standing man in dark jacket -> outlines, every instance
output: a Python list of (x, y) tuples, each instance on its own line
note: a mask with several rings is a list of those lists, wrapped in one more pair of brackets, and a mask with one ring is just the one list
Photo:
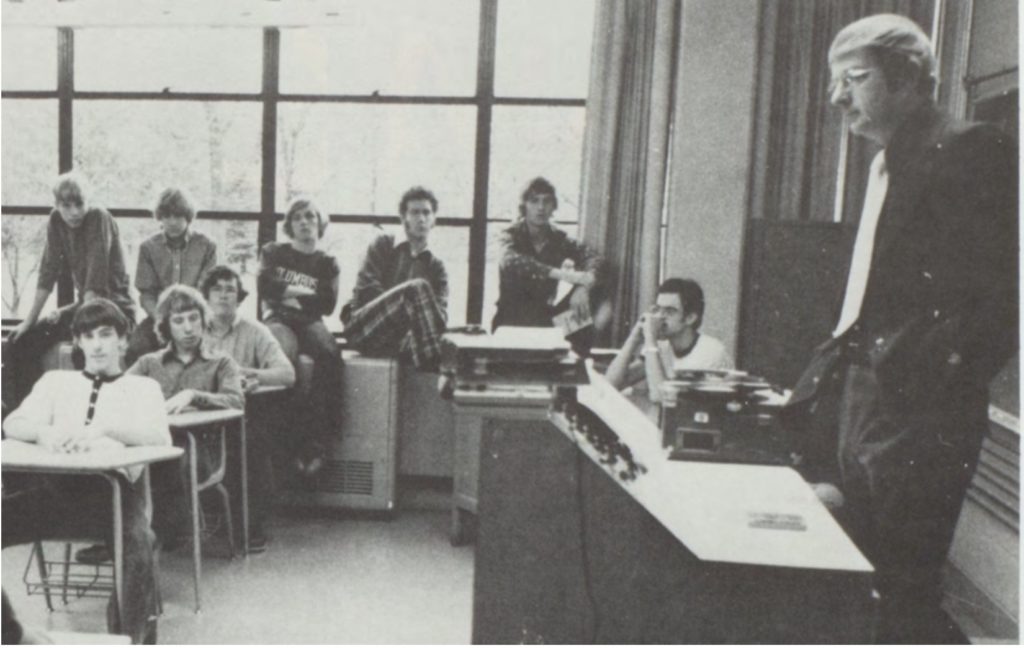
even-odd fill
[(954, 122), (937, 110), (933, 100), (935, 63), (929, 40), (914, 22), (897, 15), (875, 15), (848, 25), (836, 37), (829, 52), (832, 103), (842, 110), (851, 132), (883, 147), (873, 161), (839, 321), (831, 339), (820, 347), (795, 388), (786, 414), (803, 441), (804, 474), (875, 567), (881, 602), (879, 643), (943, 643), (965, 639), (941, 608), (941, 572), (987, 427), (988, 383), (1015, 349), (1018, 332), (1017, 145), (992, 126)]

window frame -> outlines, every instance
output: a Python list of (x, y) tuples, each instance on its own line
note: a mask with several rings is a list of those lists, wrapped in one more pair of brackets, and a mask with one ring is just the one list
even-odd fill
[[(490, 178), (492, 113), (494, 106), (586, 107), (586, 98), (528, 97), (500, 97), (495, 95), (496, 36), (499, 0), (480, 0), (475, 94), (463, 96), (313, 94), (280, 93), (281, 28), (263, 27), (261, 90), (255, 93), (116, 91), (75, 91), (74, 86), (74, 27), (57, 27), (57, 88), (53, 90), (13, 90), (0, 93), (2, 99), (56, 99), (58, 103), (58, 167), (55, 174), (72, 170), (74, 155), (73, 115), (75, 104), (94, 100), (242, 102), (259, 103), (262, 108), (260, 198), (258, 211), (199, 211), (199, 217), (214, 220), (257, 221), (258, 248), (277, 239), (278, 225), (284, 214), (275, 210), (277, 187), (278, 106), (283, 103), (412, 104), (446, 106), (467, 105), (476, 107), (473, 162), (472, 209), (470, 218), (437, 218), (437, 227), (469, 227), (468, 279), (465, 322), (479, 325), (483, 316), (488, 225), (502, 221), (488, 218), (488, 186)], [(338, 223), (394, 224), (399, 214), (330, 213), (329, 220)], [(51, 205), (5, 205), (0, 205), (0, 214), (46, 216), (53, 210)], [(60, 277), (57, 288), (58, 305), (67, 305), (75, 299), (70, 275)], [(149, 210), (133, 207), (110, 209), (117, 218), (149, 218)]]

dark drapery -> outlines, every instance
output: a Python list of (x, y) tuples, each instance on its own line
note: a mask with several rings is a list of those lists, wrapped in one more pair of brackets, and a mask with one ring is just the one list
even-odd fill
[(653, 303), (657, 288), (662, 214), (668, 157), (676, 51), (676, 35), (680, 12), (678, 0), (601, 0), (597, 6), (584, 145), (581, 234), (585, 242), (605, 255), (610, 267), (611, 322), (599, 334), (598, 345), (620, 344), (643, 309)]
[(870, 160), (877, 150), (860, 138), (844, 137), (841, 114), (828, 103), (827, 87), (830, 75), (827, 59), (828, 49), (834, 36), (845, 25), (861, 17), (877, 13), (900, 13), (914, 19), (927, 33), (931, 31), (936, 0), (779, 0), (762, 3), (755, 122), (750, 214), (752, 218), (791, 220), (832, 221), (836, 212), (837, 177), (844, 166), (843, 181), (842, 221), (855, 223), (859, 218)]

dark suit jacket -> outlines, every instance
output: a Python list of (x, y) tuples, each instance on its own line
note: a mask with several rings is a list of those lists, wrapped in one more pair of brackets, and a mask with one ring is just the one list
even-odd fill
[[(820, 347), (795, 388), (787, 416), (801, 428), (809, 424), (806, 413), (834, 412), (833, 404), (819, 402), (824, 398), (838, 398), (835, 368), (841, 357), (871, 366), (877, 377), (883, 411), (899, 426), (924, 411), (941, 410), (953, 402), (964, 402), (964, 393), (985, 394), (989, 382), (1015, 350), (1018, 337), (1018, 183), (1016, 143), (992, 126), (954, 122), (930, 107), (911, 116), (886, 149), (889, 184), (876, 235), (870, 273), (859, 320), (842, 341), (830, 340)], [(807, 438), (827, 454), (835, 450), (835, 439), (821, 446), (814, 437), (836, 433), (828, 423)], [(966, 400), (985, 403), (985, 397)]]

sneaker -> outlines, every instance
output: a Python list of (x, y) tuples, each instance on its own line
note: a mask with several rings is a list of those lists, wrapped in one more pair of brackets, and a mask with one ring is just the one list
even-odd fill
[(454, 375), (441, 374), (438, 379), (438, 387), (439, 397), (443, 400), (452, 400), (454, 395), (456, 384)]
[(162, 552), (171, 553), (192, 547), (192, 537), (190, 533), (177, 533), (164, 538), (158, 537), (158, 544)]
[(79, 563), (93, 565), (98, 565), (112, 561), (112, 554), (109, 548), (104, 544), (97, 544), (78, 550), (75, 554), (75, 560)]
[(248, 546), (250, 554), (260, 554), (266, 552), (268, 545), (268, 538), (264, 532), (256, 530), (251, 530)]
[(299, 475), (306, 479), (310, 479), (316, 476), (322, 469), (324, 465), (324, 459), (326, 452), (322, 444), (315, 442), (310, 442), (303, 447), (295, 461), (295, 466)]

